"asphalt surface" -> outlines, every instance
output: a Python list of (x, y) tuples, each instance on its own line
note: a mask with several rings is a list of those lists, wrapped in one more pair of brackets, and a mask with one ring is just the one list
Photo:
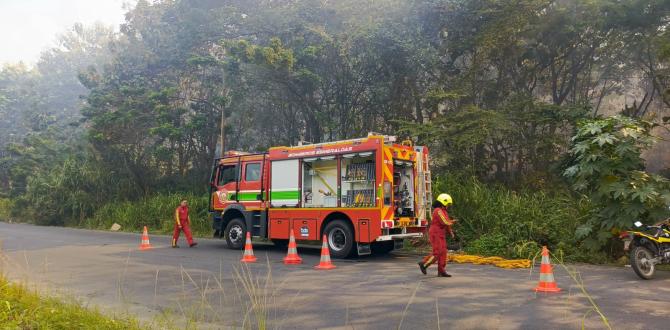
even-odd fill
[[(200, 328), (256, 328), (260, 321), (272, 329), (314, 329), (318, 328), (373, 329), (573, 329), (584, 327), (591, 329), (607, 328), (582, 291), (560, 266), (555, 266), (555, 278), (563, 291), (558, 294), (537, 294), (532, 290), (537, 284), (539, 270), (508, 270), (486, 265), (450, 264), (447, 269), (454, 277), (437, 279), (435, 267), (425, 276), (419, 273), (415, 256), (399, 254), (366, 257), (353, 260), (333, 260), (338, 268), (328, 271), (313, 270), (319, 259), (319, 249), (300, 247), (299, 252), (304, 261), (302, 265), (287, 266), (281, 263), (286, 251), (269, 245), (255, 244), (254, 249), (259, 262), (246, 267), (240, 264), (241, 252), (227, 249), (223, 240), (200, 240), (198, 248), (169, 248), (170, 237), (151, 235), (152, 251), (139, 251), (140, 234), (119, 233), (62, 228), (0, 223), (0, 243), (2, 247), (1, 272), (48, 294), (74, 296), (86, 304), (99, 307), (110, 313), (131, 313), (155, 327), (196, 325)], [(656, 279), (648, 281), (639, 280), (630, 268), (577, 265), (577, 269), (586, 289), (614, 329), (670, 329), (670, 272), (659, 272)]]

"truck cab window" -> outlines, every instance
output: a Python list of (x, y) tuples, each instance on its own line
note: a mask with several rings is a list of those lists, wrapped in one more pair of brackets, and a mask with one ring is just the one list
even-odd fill
[(259, 181), (260, 179), (260, 163), (249, 163), (251, 164), (246, 164), (245, 169), (245, 181), (250, 182), (255, 181)]
[(232, 182), (236, 182), (238, 174), (237, 167), (237, 165), (224, 165), (220, 167), (220, 171), (218, 181), (218, 186), (222, 186)]

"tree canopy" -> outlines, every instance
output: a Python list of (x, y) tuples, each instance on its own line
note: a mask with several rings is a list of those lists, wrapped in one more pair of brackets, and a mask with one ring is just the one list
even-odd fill
[[(668, 32), (670, 2), (661, 0), (529, 0), (509, 1), (487, 0), (297, 0), (174, 0), (154, 2), (139, 0), (117, 32), (103, 26), (76, 26), (59, 37), (58, 47), (47, 50), (35, 66), (7, 65), (0, 72), (0, 184), (9, 195), (22, 197), (28, 205), (44, 204), (45, 192), (72, 191), (78, 203), (51, 203), (59, 214), (84, 217), (103, 201), (130, 200), (162, 191), (205, 191), (212, 161), (222, 148), (260, 151), (274, 145), (293, 145), (301, 141), (318, 142), (363, 136), (372, 131), (411, 138), (431, 148), (436, 173), (458, 173), (508, 185), (547, 189), (561, 185), (563, 168), (576, 156), (570, 139), (583, 119), (616, 114), (660, 123), (670, 105), (670, 36)], [(76, 182), (65, 180), (75, 173), (83, 173)]]

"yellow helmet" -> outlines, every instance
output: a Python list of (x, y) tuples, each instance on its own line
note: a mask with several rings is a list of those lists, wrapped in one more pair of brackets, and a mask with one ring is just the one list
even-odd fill
[(449, 194), (443, 193), (437, 197), (437, 201), (441, 203), (444, 206), (452, 205), (453, 203), (452, 197)]

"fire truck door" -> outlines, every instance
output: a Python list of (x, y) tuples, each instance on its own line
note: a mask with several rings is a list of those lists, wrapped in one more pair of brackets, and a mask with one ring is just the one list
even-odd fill
[(261, 161), (248, 161), (242, 163), (242, 173), (239, 185), (239, 191), (237, 195), (238, 200), (248, 207), (260, 207), (261, 193)]
[(216, 181), (217, 190), (213, 199), (214, 203), (213, 204), (216, 209), (224, 208), (226, 203), (236, 200), (236, 193), (239, 174), (238, 163), (231, 163), (229, 164), (224, 164), (219, 166)]

